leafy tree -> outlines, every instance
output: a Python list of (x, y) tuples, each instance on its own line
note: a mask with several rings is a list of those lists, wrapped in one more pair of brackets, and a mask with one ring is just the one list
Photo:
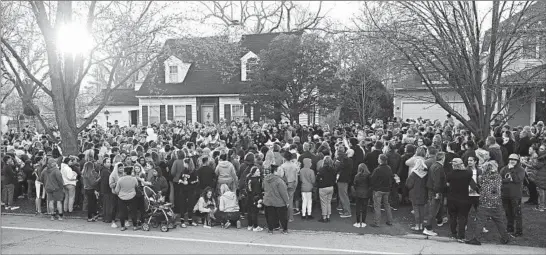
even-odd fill
[(255, 73), (241, 97), (242, 102), (252, 105), (260, 109), (274, 119), (280, 120), (283, 115), (292, 121), (298, 120), (300, 113), (311, 113), (315, 106), (326, 110), (335, 108), (336, 104), (335, 94), (340, 90), (340, 81), (336, 78), (337, 66), (330, 53), (331, 45), (323, 38), (313, 34), (306, 34), (302, 36), (293, 34), (281, 34), (270, 43), (269, 48), (259, 53)]

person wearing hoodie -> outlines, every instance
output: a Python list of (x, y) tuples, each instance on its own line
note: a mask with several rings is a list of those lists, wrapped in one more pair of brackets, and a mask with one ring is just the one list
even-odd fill
[(367, 208), (371, 191), (370, 190), (370, 177), (371, 175), (365, 163), (361, 163), (358, 167), (358, 171), (355, 177), (353, 182), (354, 194), (356, 201), (356, 222), (352, 225), (358, 228), (362, 228), (366, 227)]
[(245, 155), (243, 164), (241, 164), (240, 168), (238, 184), (238, 188), (239, 206), (241, 210), (241, 214), (244, 215), (248, 210), (247, 205), (249, 201), (246, 193), (247, 178), (251, 170), (255, 164), (255, 157), (254, 153), (250, 152)]
[[(411, 227), (411, 230), (418, 231), (423, 231), (423, 225), (425, 214), (425, 205), (427, 201), (427, 191), (426, 187), (427, 179), (427, 167), (425, 163), (425, 159), (419, 156), (415, 157), (415, 156), (409, 160), (413, 159), (413, 165), (410, 169), (411, 172), (405, 184), (409, 191), (409, 196), (412, 203), (412, 207), (414, 212), (415, 222), (415, 226)], [(418, 155), (422, 153), (417, 153), (414, 155)]]
[(224, 225), (225, 229), (229, 228), (232, 224), (236, 224), (238, 230), (241, 228), (240, 215), (238, 201), (236, 194), (230, 190), (228, 185), (224, 183), (220, 187), (219, 207), (218, 214), (217, 218), (221, 220)]
[(479, 181), (480, 190), (481, 190), (479, 202), (478, 216), (476, 221), (471, 221), (471, 225), (468, 230), (468, 240), (464, 243), (474, 245), (482, 245), (479, 240), (482, 233), (482, 229), (489, 217), (495, 224), (500, 234), (502, 243), (506, 244), (511, 240), (505, 226), (503, 212), (501, 196), (501, 191), (502, 179), (498, 171), (498, 165), (496, 161), (490, 160), (482, 165), (483, 174), (481, 179)]
[(525, 171), (519, 163), (520, 160), (518, 155), (514, 154), (509, 156), (508, 165), (502, 168), (500, 172), (502, 179), (502, 203), (506, 214), (507, 222), (507, 231), (511, 233), (514, 232), (514, 236), (518, 237), (522, 235), (523, 228), (521, 204), (522, 202), (522, 197), (523, 181), (525, 177)]
[(15, 186), (17, 183), (16, 177), (16, 173), (14, 169), (14, 160), (11, 156), (7, 155), (3, 157), (2, 176), (2, 199), (5, 204), (5, 209), (7, 210), (12, 209), (10, 210), (19, 209), (17, 208), (13, 206), (13, 202)]
[(349, 183), (353, 181), (351, 178), (351, 174), (353, 167), (353, 163), (351, 159), (347, 157), (345, 151), (345, 147), (341, 146), (336, 152), (337, 156), (335, 164), (337, 175), (338, 173), (337, 183), (339, 200), (338, 207), (339, 211), (341, 208), (340, 215), (341, 218), (348, 218), (352, 217), (351, 213), (350, 202), (348, 192)]
[(321, 207), (321, 214), (322, 216), (319, 220), (319, 222), (325, 223), (330, 221), (331, 211), (331, 202), (334, 191), (334, 186), (336, 182), (336, 174), (334, 166), (334, 162), (330, 156), (325, 156), (322, 164), (318, 163), (318, 171), (316, 179), (319, 192), (319, 196)]
[(264, 193), (263, 204), (265, 205), (267, 226), (268, 226), (268, 233), (272, 234), (275, 227), (280, 223), (283, 230), (282, 233), (287, 235), (288, 231), (288, 220), (287, 218), (288, 214), (287, 209), (289, 205), (289, 198), (286, 184), (282, 178), (274, 173), (278, 170), (275, 168), (271, 168), (272, 172), (271, 174), (266, 176), (263, 183), (264, 187)]
[(185, 215), (187, 212), (188, 221), (188, 225), (193, 226), (198, 226), (193, 220), (193, 214), (192, 205), (194, 205), (196, 201), (196, 194), (197, 184), (199, 181), (197, 177), (197, 172), (191, 158), (184, 158), (184, 169), (181, 173), (178, 179), (178, 183), (181, 185), (180, 192), (178, 194), (182, 201), (181, 205), (182, 207), (180, 212), (181, 216), (181, 227), (184, 228), (186, 227), (185, 220)]
[(98, 189), (98, 185), (100, 180), (100, 176), (99, 172), (95, 170), (95, 165), (91, 162), (86, 162), (84, 165), (82, 174), (83, 184), (87, 201), (88, 217), (87, 222), (95, 222), (98, 216), (97, 211), (97, 207)]
[[(112, 223), (111, 227), (113, 228), (117, 228), (117, 226), (115, 222), (115, 218), (118, 217), (119, 219), (119, 213), (121, 212), (119, 206), (118, 197), (117, 197), (115, 192), (115, 188), (120, 177), (124, 175), (124, 171), (125, 165), (124, 167), (123, 163), (119, 162), (115, 166), (108, 179), (109, 186), (114, 197), (113, 199), (115, 203), (113, 208), (112, 219)], [(124, 226), (123, 224), (122, 227)]]
[(486, 142), (487, 151), (489, 151), (490, 157), (492, 159), (496, 161), (499, 166), (499, 168), (503, 168), (505, 166), (503, 160), (502, 151), (499, 144), (497, 144), (495, 137), (491, 136), (487, 137)]
[(228, 161), (227, 154), (223, 153), (224, 154), (220, 154), (219, 161), (215, 171), (217, 178), (217, 194), (221, 194), (220, 191), (222, 184), (226, 184), (231, 190), (237, 190), (238, 182), (237, 174), (236, 173), (235, 168), (232, 163)]
[(72, 159), (69, 157), (65, 157), (61, 166), (61, 173), (63, 178), (64, 186), (64, 200), (63, 204), (64, 212), (72, 212), (73, 210), (76, 188), (77, 178), (77, 174), (71, 169), (70, 164), (72, 164)]
[(464, 242), (465, 236), (465, 228), (467, 224), (469, 210), (470, 212), (471, 203), (469, 195), (469, 187), (472, 180), (473, 173), (465, 167), (461, 158), (455, 158), (450, 163), (452, 166), (453, 171), (447, 175), (446, 179), (449, 189), (447, 196), (448, 211), (450, 227), (452, 238), (456, 238), (460, 243)]
[(184, 157), (185, 159), (185, 154), (183, 150), (177, 150), (176, 153), (176, 158), (173, 163), (170, 172), (173, 177), (174, 199), (173, 203), (174, 207), (174, 211), (177, 215), (177, 218), (182, 212), (182, 199), (181, 192), (182, 184), (180, 183), (181, 179), (181, 175), (185, 168)]
[(316, 180), (315, 173), (311, 168), (313, 163), (311, 158), (303, 158), (303, 167), (300, 171), (301, 186), (302, 198), (302, 219), (313, 219), (312, 214), (312, 194), (315, 184)]
[(102, 168), (100, 172), (99, 190), (100, 190), (102, 201), (102, 205), (103, 213), (102, 211), (103, 218), (103, 222), (108, 223), (112, 223), (114, 218), (114, 214), (113, 214), (116, 202), (115, 198), (112, 193), (112, 189), (109, 186), (109, 178), (112, 172), (111, 167), (111, 158), (104, 158), (103, 161)]
[(263, 230), (262, 228), (258, 226), (258, 214), (263, 202), (262, 197), (262, 181), (260, 168), (257, 166), (252, 166), (251, 171), (247, 175), (246, 179), (246, 184), (244, 188), (246, 192), (247, 196), (246, 202), (247, 202), (246, 206), (248, 210), (248, 230), (251, 230), (255, 232), (259, 232)]
[[(47, 193), (49, 203), (48, 205), (52, 213), (51, 220), (55, 220), (58, 215), (58, 220), (63, 220), (63, 205), (64, 193), (63, 188), (64, 186), (63, 177), (59, 169), (56, 159), (52, 158), (48, 158), (47, 165), (51, 170), (47, 173), (47, 177), (45, 183), (45, 189)], [(55, 203), (57, 206), (57, 214), (53, 215)]]

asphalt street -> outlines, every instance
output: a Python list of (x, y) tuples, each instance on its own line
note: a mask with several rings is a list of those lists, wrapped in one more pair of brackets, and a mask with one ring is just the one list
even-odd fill
[(265, 232), (252, 232), (245, 229), (230, 229), (191, 227), (184, 229), (177, 228), (165, 233), (156, 228), (148, 232), (128, 230), (123, 232), (100, 222), (89, 223), (84, 220), (69, 219), (62, 221), (51, 221), (47, 218), (27, 216), (9, 216), (3, 215), (1, 231), (2, 237), (1, 254), (123, 254), (214, 254), (246, 254), (250, 253), (269, 254), (316, 254), (349, 253), (372, 254), (529, 254), (546, 254), (546, 249), (509, 245), (497, 245), (487, 244), (480, 246), (473, 246), (451, 242), (443, 242), (431, 240), (374, 235), (363, 235), (326, 232), (292, 231), (287, 235), (283, 235), (279, 232), (270, 235)]

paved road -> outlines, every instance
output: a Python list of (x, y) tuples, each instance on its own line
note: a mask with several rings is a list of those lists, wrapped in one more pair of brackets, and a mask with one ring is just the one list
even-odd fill
[(83, 220), (50, 221), (44, 218), (21, 216), (2, 216), (2, 254), (33, 254), (40, 253), (75, 254), (121, 254), (125, 253), (170, 254), (207, 254), (215, 253), (232, 254), (265, 253), (269, 254), (318, 253), (405, 254), (492, 254), (545, 254), (546, 249), (505, 245), (492, 245), (472, 246), (459, 243), (385, 236), (346, 234), (327, 232), (291, 231), (287, 236), (277, 232), (272, 235), (262, 232), (256, 233), (243, 230), (194, 227), (185, 229), (175, 229), (163, 234), (157, 229), (153, 229), (149, 232), (127, 230), (123, 232), (101, 223), (88, 223)]

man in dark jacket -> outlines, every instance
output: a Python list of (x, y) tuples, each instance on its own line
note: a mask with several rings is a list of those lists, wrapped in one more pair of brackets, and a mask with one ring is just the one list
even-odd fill
[(452, 166), (453, 171), (447, 175), (446, 180), (450, 188), (447, 197), (449, 220), (451, 233), (453, 238), (457, 238), (459, 242), (463, 243), (465, 238), (465, 228), (467, 223), (468, 215), (471, 206), (469, 194), (469, 188), (472, 178), (473, 172), (467, 170), (461, 158), (455, 158), (450, 162)]
[(374, 224), (371, 224), (372, 227), (378, 227), (381, 217), (381, 204), (382, 202), (387, 214), (387, 220), (386, 224), (390, 226), (392, 225), (393, 218), (389, 201), (389, 196), (391, 187), (394, 177), (394, 175), (391, 169), (387, 164), (388, 160), (387, 156), (383, 154), (380, 154), (378, 160), (379, 165), (373, 172), (370, 178), (371, 188), (373, 193), (374, 209), (375, 215)]
[(497, 163), (499, 167), (500, 168), (504, 167), (502, 152), (499, 144), (497, 144), (496, 140), (493, 136), (489, 136), (486, 140), (486, 149), (490, 154), (491, 159), (494, 159)]
[(3, 162), (2, 165), (3, 165), (1, 174), (3, 178), (2, 179), (2, 200), (4, 201), (6, 210), (14, 210), (20, 208), (13, 206), (13, 202), (15, 186), (17, 183), (17, 176), (14, 167), (14, 161), (12, 157), (7, 155), (2, 158)]
[[(514, 236), (522, 236), (522, 214), (521, 207), (522, 195), (523, 181), (525, 177), (525, 171), (519, 163), (519, 155), (513, 154), (509, 156), (508, 165), (502, 168), (500, 172), (502, 179), (502, 186), (501, 190), (502, 198), (502, 203), (506, 214), (507, 222), (507, 228), (508, 232), (514, 232)], [(514, 222), (515, 224), (515, 230), (514, 227)]]
[(345, 151), (345, 147), (339, 147), (337, 154), (337, 159), (335, 163), (336, 169), (339, 176), (337, 183), (338, 189), (339, 200), (338, 208), (342, 209), (340, 217), (343, 218), (348, 218), (352, 217), (351, 212), (350, 203), (348, 193), (348, 186), (351, 181), (352, 183), (352, 175), (353, 163), (351, 159), (347, 157)]
[(429, 215), (426, 227), (423, 232), (426, 235), (435, 236), (438, 234), (433, 231), (434, 222), (435, 217), (437, 223), (442, 223), (442, 215), (441, 208), (443, 208), (443, 193), (446, 186), (445, 175), (443, 163), (445, 162), (445, 152), (438, 152), (436, 156), (436, 161), (430, 168), (428, 174), (427, 187), (428, 193)]
[[(395, 170), (399, 169), (401, 161), (401, 157), (397, 152), (396, 146), (396, 142), (392, 141), (388, 144), (388, 150), (386, 154), (388, 162), (388, 164), (390, 168)], [(398, 184), (394, 181), (390, 192), (390, 201), (392, 208), (392, 209), (396, 211), (399, 206), (400, 203), (398, 195)]]
[(384, 142), (378, 141), (377, 141), (374, 146), (374, 150), (367, 154), (364, 159), (364, 162), (368, 168), (369, 169), (372, 171), (378, 167), (378, 158), (381, 153), (382, 155), (383, 143)]

